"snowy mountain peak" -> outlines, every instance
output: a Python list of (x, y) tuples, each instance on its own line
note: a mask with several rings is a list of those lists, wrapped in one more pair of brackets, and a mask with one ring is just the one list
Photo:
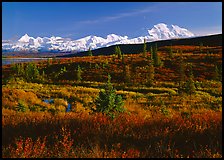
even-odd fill
[(93, 35), (91, 35), (75, 40), (70, 39), (57, 36), (45, 37), (42, 38), (40, 37), (35, 38), (31, 37), (27, 34), (23, 35), (17, 42), (2, 40), (2, 50), (9, 51), (46, 51), (56, 51), (60, 52), (77, 51), (85, 51), (89, 49), (89, 48), (94, 49), (105, 47), (118, 44), (135, 44), (144, 43), (144, 38), (148, 42), (159, 40), (162, 40), (176, 38), (180, 38), (193, 37), (194, 34), (187, 30), (176, 25), (172, 25), (168, 26), (167, 24), (163, 23), (155, 24), (152, 29), (146, 31), (149, 32), (139, 37), (128, 39), (128, 36), (123, 36), (117, 35), (113, 33), (106, 36), (105, 38)]
[(176, 25), (171, 25), (172, 27), (172, 31), (175, 35), (183, 37), (188, 37), (191, 36), (189, 37), (195, 36), (195, 35), (186, 29), (184, 28), (182, 28)]
[(160, 24), (154, 25), (154, 28), (165, 31), (166, 30), (168, 30), (167, 25), (163, 23), (158, 23)]
[(18, 41), (21, 42), (25, 43), (29, 43), (30, 39), (34, 38), (33, 37), (29, 37), (28, 33), (27, 35), (26, 33), (25, 35), (21, 37)]
[(106, 39), (110, 41), (118, 41), (123, 39), (127, 39), (129, 37), (125, 36), (124, 37), (114, 34), (110, 34), (106, 36), (108, 37)]
[(190, 37), (194, 36), (194, 34), (187, 30), (187, 29), (179, 27), (180, 26), (174, 25), (169, 26), (163, 23), (158, 23), (160, 24), (154, 25), (154, 27), (150, 30), (148, 30), (148, 31), (150, 38), (157, 40), (169, 39), (176, 38), (183, 38)]

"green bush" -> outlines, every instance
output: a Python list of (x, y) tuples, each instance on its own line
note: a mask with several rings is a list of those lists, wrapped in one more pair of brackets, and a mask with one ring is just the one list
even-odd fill
[(25, 102), (21, 101), (19, 101), (17, 107), (16, 106), (17, 111), (21, 112), (25, 112), (30, 110), (29, 109)]
[(152, 103), (156, 98), (156, 96), (151, 94), (147, 94), (146, 96), (148, 105), (154, 104)]
[(181, 114), (182, 118), (190, 118), (191, 114), (191, 112), (187, 111), (182, 111)]
[(160, 111), (163, 115), (168, 116), (170, 115), (170, 111), (167, 109), (165, 105), (163, 105), (160, 110)]
[(222, 107), (222, 97), (217, 97), (219, 98), (216, 98), (210, 102), (210, 108), (214, 110), (217, 110)]
[(38, 112), (41, 111), (41, 107), (37, 105), (33, 105), (35, 106), (31, 106), (29, 107), (30, 111), (34, 112)]
[(59, 111), (54, 108), (50, 108), (49, 110), (48, 108), (48, 112), (52, 114), (52, 115), (56, 115), (58, 112)]
[[(63, 77), (63, 76), (67, 71), (66, 67), (64, 66), (65, 67), (61, 68), (59, 72), (55, 72), (54, 78), (55, 77), (56, 78)], [(45, 73), (44, 72), (44, 74), (45, 74)]]

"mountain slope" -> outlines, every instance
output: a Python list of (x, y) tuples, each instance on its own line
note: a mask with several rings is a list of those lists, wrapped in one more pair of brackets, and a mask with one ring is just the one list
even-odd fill
[(38, 38), (30, 37), (27, 33), (23, 36), (17, 41), (14, 42), (10, 41), (2, 40), (2, 50), (11, 52), (18, 51), (26, 51), (33, 52), (31, 51), (40, 52), (74, 52), (87, 51), (89, 48), (94, 49), (120, 44), (139, 44), (144, 42), (144, 38), (148, 42), (177, 38), (183, 38), (196, 36), (186, 29), (178, 26), (174, 25), (169, 26), (163, 23), (158, 23), (160, 24), (154, 25), (153, 29), (148, 30), (148, 35), (144, 35), (136, 38), (128, 39), (128, 36), (121, 36), (114, 34), (110, 34), (105, 38), (92, 35), (76, 40), (72, 40), (60, 37), (51, 36), (50, 38), (46, 37), (36, 37)]
[[(216, 34), (218, 35), (213, 35), (200, 37), (186, 38), (179, 39), (163, 40), (155, 41), (146, 43), (147, 49), (148, 51), (150, 48), (150, 47), (155, 45), (156, 43), (158, 47), (174, 45), (186, 45), (199, 46), (201, 42), (205, 46), (222, 46), (222, 34)], [(139, 53), (143, 51), (143, 44), (121, 44), (117, 46), (119, 46), (123, 54), (134, 54)], [(108, 47), (107, 47), (96, 49), (92, 51), (93, 55), (109, 55), (114, 54), (115, 48), (115, 46), (110, 46)], [(73, 57), (84, 56), (88, 55), (88, 52), (86, 51), (85, 52), (75, 53), (77, 54), (72, 54), (60, 56), (57, 57)]]
[(156, 40), (172, 39), (175, 38), (183, 38), (192, 37), (195, 35), (186, 29), (184, 28), (182, 28), (176, 25), (172, 25), (169, 27), (165, 24), (163, 23), (159, 23), (161, 24), (154, 25), (154, 27), (150, 30), (148, 30), (149, 36), (151, 39)]

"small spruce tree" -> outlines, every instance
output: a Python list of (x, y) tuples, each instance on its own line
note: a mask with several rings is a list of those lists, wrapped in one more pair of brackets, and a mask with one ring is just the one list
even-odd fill
[(172, 58), (174, 57), (172, 46), (172, 44), (169, 49), (169, 57)]
[(146, 57), (147, 47), (146, 43), (146, 39), (144, 39), (143, 52), (143, 57)]
[(219, 81), (220, 79), (220, 74), (219, 71), (220, 73), (218, 66), (216, 64), (215, 66), (214, 79), (214, 80)]
[(117, 58), (120, 59), (122, 58), (122, 55), (121, 50), (119, 46), (115, 46), (115, 55), (119, 57)]
[(18, 76), (23, 76), (25, 74), (24, 65), (23, 63), (17, 63), (19, 64), (15, 64), (14, 69), (16, 72)]
[(88, 56), (92, 56), (93, 55), (90, 47), (89, 46), (88, 55)]
[(121, 59), (122, 57), (122, 53), (120, 47), (118, 45), (117, 50), (118, 53), (116, 54), (118, 55), (118, 59)]
[(203, 43), (201, 42), (199, 46), (199, 49), (202, 54), (202, 51)]
[(118, 53), (117, 49), (117, 46), (115, 46), (114, 54), (117, 56), (117, 51)]
[(157, 45), (154, 47), (153, 48), (152, 56), (153, 60), (154, 66), (158, 67), (162, 65), (162, 61), (161, 61), (159, 56), (157, 52)]
[(196, 88), (195, 87), (193, 77), (189, 77), (189, 78), (186, 83), (186, 89), (185, 87), (186, 93), (187, 93), (191, 95), (191, 94), (195, 93)]
[(127, 65), (125, 67), (124, 73), (125, 77), (125, 81), (126, 83), (130, 83), (131, 79), (131, 74), (130, 67), (131, 66)]
[(151, 87), (152, 85), (153, 87), (154, 79), (155, 70), (154, 67), (153, 62), (152, 62), (148, 64), (147, 69), (147, 81), (146, 85)]
[(51, 63), (51, 61), (49, 57), (47, 60), (47, 67), (49, 67)]
[(39, 71), (35, 63), (28, 63), (25, 70), (25, 79), (28, 81), (35, 81), (39, 76)]
[(194, 93), (195, 93), (196, 89), (193, 78), (194, 76), (193, 75), (192, 64), (189, 64), (189, 77), (186, 83), (186, 87), (185, 88), (186, 93), (190, 94), (190, 95)]
[(151, 57), (150, 55), (150, 60), (153, 60), (153, 49), (151, 45), (150, 50), (150, 51)]
[[(179, 64), (179, 68), (178, 66), (179, 70), (179, 80), (178, 78), (179, 82), (178, 92), (181, 93), (184, 91), (184, 87), (185, 75), (185, 63), (184, 63), (182, 54), (181, 54), (180, 53)], [(181, 52), (182, 53), (182, 50)]]
[(123, 112), (124, 110), (123, 106), (124, 104), (124, 103), (121, 96), (116, 94), (116, 90), (113, 87), (111, 83), (111, 77), (108, 73), (108, 80), (105, 86), (103, 87), (105, 88), (101, 90), (98, 96), (95, 101), (96, 107), (96, 112), (101, 112), (106, 114), (107, 115), (114, 117), (116, 113)]
[(82, 81), (82, 76), (81, 78), (82, 71), (80, 66), (78, 64), (77, 71), (77, 81), (80, 82)]
[(125, 67), (125, 65), (124, 54), (122, 53), (121, 55), (122, 63)]

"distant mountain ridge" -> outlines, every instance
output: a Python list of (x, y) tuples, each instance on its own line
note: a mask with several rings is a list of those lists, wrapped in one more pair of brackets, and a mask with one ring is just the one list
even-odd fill
[[(215, 47), (216, 46), (222, 46), (222, 34), (218, 34), (214, 35), (204, 36), (199, 37), (183, 38), (174, 39), (164, 40), (160, 40), (146, 43), (147, 50), (149, 51), (151, 46), (155, 46), (155, 44), (159, 47), (167, 46), (174, 45), (172, 46), (179, 45), (187, 45), (198, 46), (202, 43), (205, 46)], [(143, 52), (143, 43), (139, 44), (120, 44), (118, 45), (120, 48), (123, 54), (134, 54), (138, 53)], [(96, 49), (92, 51), (92, 52), (94, 56), (101, 55), (110, 55), (114, 54), (115, 48), (115, 46), (108, 46), (110, 47), (105, 47)], [(73, 54), (70, 54), (59, 56), (56, 57), (79, 57), (88, 55), (88, 51), (84, 51), (82, 52), (77, 53)]]
[(162, 23), (160, 23), (154, 26), (152, 29), (148, 30), (148, 35), (145, 35), (138, 37), (130, 39), (126, 36), (121, 36), (114, 34), (110, 34), (106, 36), (106, 38), (91, 35), (77, 40), (73, 40), (66, 38), (51, 36), (53, 37), (36, 37), (38, 38), (30, 37), (27, 33), (23, 36), (17, 41), (2, 40), (2, 50), (5, 52), (16, 52), (20, 51), (37, 52), (75, 52), (86, 51), (90, 48), (92, 49), (96, 49), (104, 47), (108, 47), (113, 45), (122, 44), (140, 44), (144, 42), (144, 38), (148, 42), (170, 39), (194, 37), (195, 35), (191, 32), (184, 28), (182, 28), (176, 25), (172, 25), (168, 26), (169, 25)]

